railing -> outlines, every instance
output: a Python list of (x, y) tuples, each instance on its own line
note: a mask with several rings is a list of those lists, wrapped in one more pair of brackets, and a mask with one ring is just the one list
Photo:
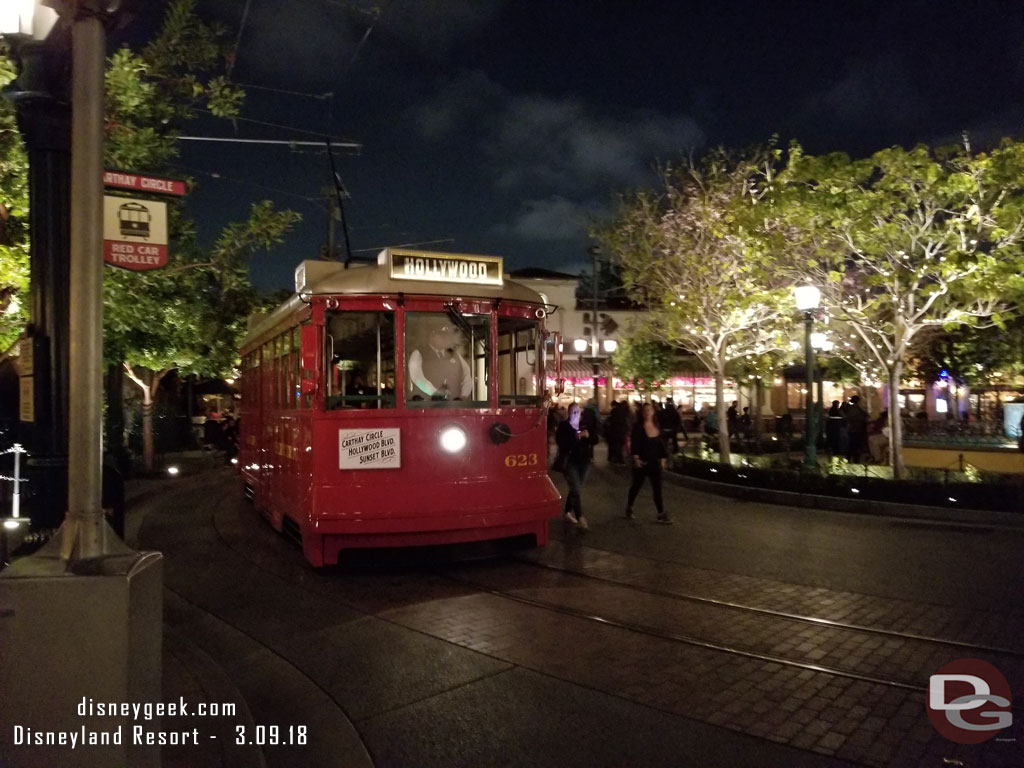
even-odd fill
[(994, 421), (967, 422), (956, 420), (936, 421), (913, 418), (903, 418), (903, 442), (908, 445), (920, 444), (973, 445), (980, 447), (989, 447), (1011, 445), (1013, 441), (1004, 434), (1002, 424)]

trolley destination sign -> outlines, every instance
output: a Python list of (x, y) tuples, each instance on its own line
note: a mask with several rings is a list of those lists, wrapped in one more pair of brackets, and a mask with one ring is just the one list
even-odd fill
[(103, 180), (104, 186), (125, 189), (154, 194), (165, 194), (183, 197), (186, 193), (185, 181), (158, 177), (120, 171), (108, 170), (104, 172)]
[(499, 286), (503, 286), (503, 266), (501, 257), (438, 253), (415, 251), (389, 250), (390, 275), (392, 279), (473, 284)]
[(168, 241), (166, 203), (157, 201), (108, 195), (104, 197), (104, 260), (113, 266), (136, 271), (155, 269), (165, 266), (168, 260)]
[(401, 467), (400, 428), (378, 428), (376, 429), (339, 429), (339, 469), (380, 469)]

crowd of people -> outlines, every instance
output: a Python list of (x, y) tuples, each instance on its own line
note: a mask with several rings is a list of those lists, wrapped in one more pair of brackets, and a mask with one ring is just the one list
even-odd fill
[(226, 464), (238, 455), (240, 421), (230, 413), (222, 415), (214, 411), (206, 415), (202, 431), (202, 448), (205, 450), (222, 452)]
[(844, 456), (853, 463), (860, 463), (865, 457), (876, 463), (888, 462), (890, 430), (888, 422), (889, 410), (884, 410), (873, 420), (861, 405), (860, 397), (855, 395), (843, 402), (834, 399), (825, 417), (825, 447), (830, 456)]
[[(645, 402), (634, 408), (624, 401), (615, 401), (603, 420), (594, 401), (550, 408), (548, 418), (549, 441), (558, 449), (551, 468), (564, 474), (568, 488), (563, 511), (566, 521), (584, 530), (588, 528), (581, 492), (599, 442), (603, 438), (607, 446), (608, 464), (629, 466), (633, 477), (625, 502), (624, 517), (634, 519), (634, 504), (645, 482), (650, 483), (658, 522), (671, 523), (665, 509), (662, 491), (662, 473), (670, 457), (680, 452), (690, 438), (681, 409), (668, 397), (662, 404)], [(884, 410), (873, 420), (855, 394), (843, 403), (835, 399), (824, 418), (825, 448), (831, 456), (844, 456), (852, 462), (867, 460), (882, 463), (888, 461), (889, 445), (888, 411)], [(726, 411), (726, 428), (730, 439), (754, 438), (755, 426), (749, 407), (740, 408), (734, 401)], [(702, 419), (695, 413), (690, 428), (710, 437), (718, 434), (717, 411), (710, 407)], [(793, 419), (786, 413), (778, 419), (777, 431), (785, 437), (793, 434)]]
[(549, 410), (548, 435), (558, 450), (552, 469), (563, 473), (569, 490), (566, 496), (563, 513), (566, 520), (584, 530), (589, 526), (583, 510), (581, 491), (594, 456), (595, 447), (603, 436), (607, 446), (609, 464), (630, 466), (633, 475), (624, 510), (625, 518), (634, 519), (633, 505), (644, 483), (650, 482), (657, 515), (656, 522), (667, 524), (671, 521), (664, 508), (662, 489), (662, 473), (671, 454), (678, 453), (689, 437), (684, 425), (682, 415), (669, 398), (660, 407), (646, 402), (634, 410), (624, 401), (616, 401), (603, 421), (593, 400), (582, 406), (578, 403)]

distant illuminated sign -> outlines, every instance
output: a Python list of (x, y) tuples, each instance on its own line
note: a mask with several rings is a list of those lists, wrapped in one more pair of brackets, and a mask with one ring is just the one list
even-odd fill
[(422, 281), (444, 282), (499, 286), (503, 286), (503, 265), (501, 257), (395, 250), (389, 251), (390, 275), (391, 279)]

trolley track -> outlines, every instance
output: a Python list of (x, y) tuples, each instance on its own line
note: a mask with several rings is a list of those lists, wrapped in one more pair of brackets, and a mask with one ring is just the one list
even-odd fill
[[(447, 580), (499, 598), (592, 623), (731, 655), (884, 686), (910, 692), (927, 693), (927, 683), (901, 679), (894, 675), (871, 674), (841, 665), (803, 659), (714, 638), (617, 617), (608, 613), (559, 603), (522, 594), (528, 585), (519, 590), (501, 588), (477, 579), (464, 577), (450, 571), (463, 566), (435, 566), (427, 570)], [(734, 603), (703, 596), (653, 588), (535, 561), (525, 557), (515, 557), (506, 560), (511, 564), (556, 575), (599, 583), (618, 589), (673, 603), (692, 604), (708, 610), (744, 614), (768, 620), (816, 627), (826, 631), (871, 635), (898, 642), (957, 649), (960, 653), (1018, 660), (1024, 659), (1024, 650), (974, 644), (963, 641), (840, 622), (817, 617)], [(218, 529), (218, 534), (226, 545), (263, 570), (269, 570), (266, 565), (249, 557), (246, 550), (235, 546)], [(343, 604), (361, 611), (367, 610), (355, 601), (342, 600)], [(927, 657), (929, 653), (919, 650), (914, 656)], [(1014, 709), (1024, 711), (1024, 705), (1015, 705)], [(996, 663), (1003, 670), (1008, 665)]]
[(1018, 649), (970, 642), (859, 624), (753, 606), (686, 593), (663, 590), (597, 575), (574, 569), (566, 569), (520, 556), (518, 562), (535, 567), (613, 585), (649, 595), (719, 607), (745, 613), (756, 614), (807, 624), (870, 634), (902, 640), (912, 640), (954, 647), (965, 651), (985, 653), (1024, 659), (1024, 649)]
[[(1020, 651), (849, 624), (813, 616), (742, 605), (697, 594), (684, 594), (521, 558), (490, 561), (478, 568), (464, 564), (398, 569), (357, 571), (350, 590), (348, 574), (314, 574), (294, 556), (285, 557), (284, 538), (273, 533), (249, 508), (237, 516), (223, 508), (212, 514), (212, 530), (219, 543), (251, 567), (294, 584), (298, 588), (395, 625), (484, 653), (533, 671), (667, 713), (720, 725), (705, 697), (708, 690), (726, 691), (749, 708), (727, 722), (724, 727), (760, 737), (766, 734), (763, 711), (749, 705), (769, 707), (793, 728), (819, 716), (843, 719), (843, 735), (856, 731), (850, 742), (869, 746), (861, 714), (835, 714), (850, 711), (850, 700), (892, 724), (881, 728), (902, 730), (903, 709), (919, 710), (926, 689), (919, 679), (873, 673), (839, 664), (802, 660), (663, 626), (654, 621), (626, 620), (612, 612), (559, 603), (530, 593), (537, 580), (554, 582), (575, 577), (580, 585), (611, 588), (668, 606), (681, 604), (748, 618), (748, 622), (785, 621), (795, 629), (853, 632), (883, 640), (923, 643), (935, 648), (996, 653), (1014, 661), (1024, 655)], [(546, 625), (558, 632), (538, 639), (523, 634), (525, 649), (508, 654), (485, 650), (459, 636), (466, 630), (432, 632), (432, 628), (475, 612), (500, 622), (510, 612), (520, 629)], [(582, 623), (605, 627), (600, 640), (608, 649), (570, 670), (560, 652), (564, 643), (574, 643)], [(510, 584), (487, 583), (490, 564), (515, 569)], [(601, 662), (622, 652), (628, 656), (627, 670), (605, 672)], [(772, 738), (805, 750), (809, 745), (793, 739), (793, 731), (782, 730)], [(811, 704), (835, 697), (837, 688), (841, 697), (820, 714)], [(662, 688), (684, 691), (683, 699), (661, 694)], [(530, 611), (542, 611), (555, 619), (531, 618)], [(889, 690), (876, 711), (879, 686)], [(501, 608), (505, 599), (522, 607), (515, 609)], [(887, 764), (887, 758), (872, 758), (866, 764)], [(780, 672), (759, 671), (776, 664)], [(809, 686), (826, 695), (805, 693)], [(691, 676), (709, 675), (695, 684)], [(657, 648), (665, 648), (665, 659), (659, 658)], [(801, 696), (791, 694), (803, 682)], [(640, 558), (654, 568), (657, 561)], [(592, 589), (575, 589), (579, 595)]]
[[(927, 679), (908, 680), (894, 674), (874, 674), (841, 665), (787, 655), (740, 642), (729, 642), (722, 639), (619, 617), (608, 612), (570, 605), (523, 594), (531, 585), (509, 589), (450, 572), (462, 565), (429, 568), (429, 572), (448, 580), (493, 596), (588, 622), (730, 655), (763, 661), (912, 692), (927, 693)], [(768, 621), (815, 627), (827, 632), (868, 635), (917, 646), (913, 658), (929, 658), (935, 651), (924, 650), (929, 646), (956, 649), (959, 655), (978, 655), (994, 660), (999, 669), (1016, 669), (1024, 658), (1024, 651), (854, 624), (817, 617), (740, 604), (704, 596), (654, 588), (540, 562), (521, 556), (507, 559), (510, 564), (559, 576), (594, 582), (657, 600), (694, 605), (706, 610), (753, 616)], [(250, 559), (245, 550), (234, 546), (218, 531), (224, 543), (265, 571), (266, 565)], [(343, 601), (349, 607), (364, 610), (357, 602)], [(938, 669), (935, 665), (919, 671), (924, 674)], [(1010, 664), (999, 663), (998, 658), (1013, 660)], [(1015, 705), (1014, 709), (1024, 710), (1024, 705)], [(1024, 681), (1024, 667), (1018, 675)], [(905, 667), (903, 663), (889, 666)]]
[[(707, 610), (747, 614), (772, 621), (815, 626), (834, 636), (840, 633), (883, 637), (901, 644), (901, 648), (892, 650), (893, 661), (878, 666), (903, 670), (908, 664), (903, 658), (919, 659), (917, 680), (909, 680), (894, 674), (871, 673), (839, 664), (796, 657), (756, 647), (756, 643), (731, 642), (702, 633), (693, 633), (666, 626), (646, 623), (624, 618), (606, 610), (597, 610), (545, 599), (528, 594), (529, 586), (516, 590), (497, 587), (485, 581), (447, 573), (446, 577), (497, 597), (590, 622), (660, 639), (733, 655), (923, 694), (927, 694), (927, 677), (941, 664), (928, 662), (936, 656), (936, 648), (954, 648), (962, 655), (979, 656), (995, 662), (998, 668), (1017, 680), (1024, 678), (1024, 669), (1018, 660), (1024, 659), (1024, 652), (1014, 649), (972, 644), (962, 641), (831, 621), (831, 620), (742, 605), (704, 597), (648, 588), (524, 559), (517, 559), (518, 563), (573, 577), (595, 581), (628, 591), (658, 599), (696, 604)], [(1012, 709), (1024, 712), (1024, 704), (1017, 703)]]

